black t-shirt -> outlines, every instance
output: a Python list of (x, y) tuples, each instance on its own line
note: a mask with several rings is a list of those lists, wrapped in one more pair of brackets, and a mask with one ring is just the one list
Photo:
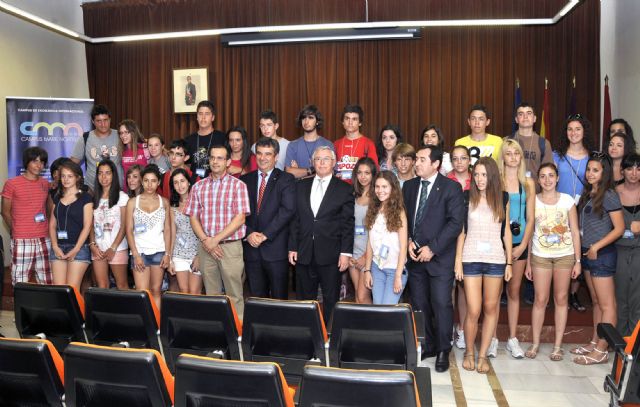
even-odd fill
[(200, 168), (208, 172), (209, 164), (208, 151), (211, 146), (218, 145), (225, 145), (226, 139), (226, 135), (220, 131), (214, 130), (212, 133), (202, 136), (196, 132), (191, 134), (185, 138), (192, 172), (196, 174), (196, 170)]
[(76, 244), (84, 224), (84, 206), (88, 203), (92, 203), (92, 198), (88, 193), (82, 192), (76, 201), (67, 206), (60, 202), (58, 197), (54, 198), (54, 204), (55, 204), (53, 212), (57, 222), (57, 231), (67, 231), (67, 239), (57, 239), (61, 243), (67, 243)]

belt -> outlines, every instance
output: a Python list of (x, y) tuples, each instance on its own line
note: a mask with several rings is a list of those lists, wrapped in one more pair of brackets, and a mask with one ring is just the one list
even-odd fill
[(234, 239), (232, 240), (226, 240), (219, 242), (220, 245), (236, 242), (240, 240), (241, 239)]

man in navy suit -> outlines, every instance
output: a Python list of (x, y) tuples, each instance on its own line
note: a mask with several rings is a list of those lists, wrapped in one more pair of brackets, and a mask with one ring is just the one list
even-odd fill
[(295, 212), (295, 180), (292, 175), (275, 168), (279, 153), (279, 144), (274, 138), (262, 137), (256, 144), (256, 154), (258, 170), (243, 175), (240, 179), (247, 184), (251, 211), (245, 222), (247, 236), (243, 241), (245, 268), (252, 296), (288, 299), (288, 248), (289, 224)]
[(416, 157), (415, 170), (417, 177), (405, 182), (403, 186), (403, 196), (407, 210), (409, 238), (409, 282), (411, 299), (414, 309), (423, 311), (425, 319), (425, 357), (437, 356), (435, 367), (437, 372), (445, 372), (449, 367), (448, 357), (450, 353), (453, 324), (453, 308), (451, 292), (454, 279), (454, 265), (456, 249), (456, 240), (462, 229), (464, 214), (464, 200), (461, 188), (458, 183), (438, 173), (444, 152), (439, 147), (428, 145), (417, 150)]
[(336, 162), (335, 152), (328, 146), (319, 146), (313, 153), (312, 160), (316, 176), (298, 181), (296, 192), (296, 213), (291, 223), (289, 242), (289, 261), (296, 266), (297, 299), (306, 300), (317, 299), (319, 284), (322, 289), (324, 318), (328, 325), (334, 307), (339, 297), (341, 273), (347, 270), (353, 249), (354, 231), (354, 198), (352, 186), (332, 175)]

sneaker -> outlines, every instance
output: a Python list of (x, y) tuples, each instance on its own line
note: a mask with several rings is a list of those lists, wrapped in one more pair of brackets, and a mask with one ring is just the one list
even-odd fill
[(519, 344), (519, 342), (517, 338), (513, 337), (513, 338), (508, 339), (506, 346), (506, 350), (510, 352), (512, 357), (518, 359), (520, 359), (524, 357), (524, 353), (522, 349)]
[(456, 329), (456, 333), (455, 346), (459, 349), (466, 349), (466, 346), (464, 332), (465, 331)]
[(491, 339), (491, 342), (489, 347), (487, 351), (487, 357), (491, 357), (493, 358), (497, 357), (498, 346), (499, 342), (497, 338), (495, 338), (495, 337)]

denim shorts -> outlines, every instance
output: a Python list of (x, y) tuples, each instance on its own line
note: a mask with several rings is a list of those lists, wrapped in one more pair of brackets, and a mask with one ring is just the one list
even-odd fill
[[(143, 254), (141, 253), (140, 255), (143, 260), (145, 267), (156, 266), (160, 265), (161, 262), (166, 252), (162, 251), (161, 252), (157, 252), (152, 254)], [(133, 268), (135, 265), (135, 260), (132, 255), (131, 264)]]
[[(614, 245), (610, 245), (598, 251), (596, 260), (589, 260), (586, 256), (582, 255), (582, 269), (590, 273), (591, 277), (611, 277), (616, 273), (617, 255), (617, 251)], [(588, 249), (582, 247), (582, 253), (586, 253)]]
[[(91, 253), (89, 248), (87, 244), (86, 244), (81, 247), (79, 251), (76, 255), (73, 261), (78, 262), (86, 263), (91, 264)], [(73, 243), (58, 243), (58, 247), (62, 250), (62, 252), (66, 254), (74, 248), (75, 244)], [(55, 253), (52, 248), (50, 255), (50, 261), (62, 260), (56, 257)]]
[(480, 276), (497, 277), (502, 278), (505, 273), (506, 264), (500, 264), (477, 262), (473, 262), (469, 263), (463, 263), (463, 275), (466, 277), (473, 277)]

